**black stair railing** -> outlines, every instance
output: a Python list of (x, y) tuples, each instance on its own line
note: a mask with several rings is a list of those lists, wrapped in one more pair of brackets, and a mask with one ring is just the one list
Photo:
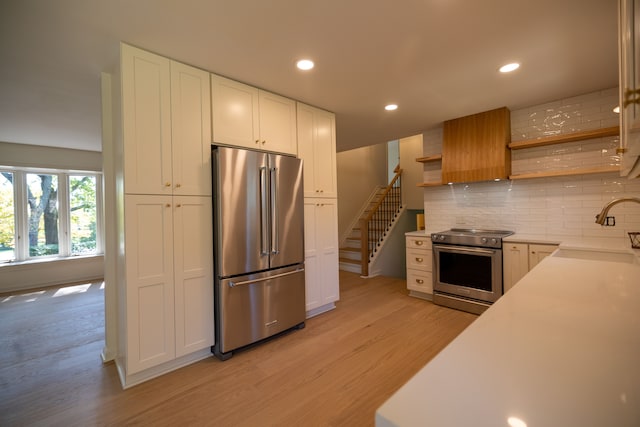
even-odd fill
[(361, 238), (361, 272), (363, 276), (368, 276), (369, 272), (369, 261), (380, 247), (394, 220), (400, 211), (402, 204), (401, 196), (402, 192), (401, 187), (401, 179), (402, 169), (397, 167), (395, 170), (396, 174), (384, 191), (377, 202), (366, 216), (360, 220)]

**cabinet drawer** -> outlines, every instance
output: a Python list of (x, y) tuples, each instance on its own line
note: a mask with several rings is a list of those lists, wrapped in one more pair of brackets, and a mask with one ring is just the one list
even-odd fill
[(407, 289), (424, 293), (431, 294), (433, 293), (432, 273), (424, 271), (408, 269), (407, 272)]
[(406, 254), (406, 267), (409, 269), (413, 269), (425, 271), (432, 271), (432, 250), (412, 249), (407, 249)]
[(411, 236), (406, 236), (406, 248), (425, 249), (431, 249), (431, 239), (427, 236), (423, 237)]

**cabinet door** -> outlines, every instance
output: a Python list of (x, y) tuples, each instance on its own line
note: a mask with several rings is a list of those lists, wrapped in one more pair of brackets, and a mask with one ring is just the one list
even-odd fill
[(174, 259), (175, 281), (175, 317), (176, 357), (209, 347), (214, 344), (213, 293), (213, 252), (212, 215), (211, 199), (207, 197), (183, 196), (174, 196)]
[(411, 291), (415, 291), (420, 292), (424, 294), (433, 295), (433, 281), (432, 272), (430, 271), (407, 269), (407, 289)]
[(210, 73), (173, 61), (171, 61), (171, 97), (172, 161), (172, 178), (173, 194), (184, 195), (211, 195), (211, 140)]
[(620, 50), (620, 86), (620, 102), (621, 110), (620, 118), (622, 146), (628, 151), (622, 156), (622, 163), (621, 174), (634, 178), (640, 176), (640, 67), (638, 63), (640, 59), (640, 0), (620, 0), (619, 5), (620, 18), (619, 23), (620, 38), (619, 42)]
[(135, 373), (171, 360), (175, 357), (174, 313), (174, 289), (172, 215), (172, 196), (138, 195), (126, 195), (125, 200), (125, 223), (126, 333), (127, 375)]
[(305, 199), (305, 272), (307, 311), (337, 301), (339, 297), (338, 248), (337, 221), (337, 203), (335, 199)]
[(529, 270), (533, 269), (539, 262), (547, 256), (551, 254), (557, 247), (557, 245), (535, 244), (529, 244), (529, 253), (528, 257), (529, 265)]
[(256, 88), (228, 79), (215, 75), (211, 75), (211, 92), (212, 116), (213, 142), (235, 146), (254, 148), (259, 148), (259, 92)]
[(503, 247), (503, 288), (505, 293), (515, 285), (529, 270), (529, 264), (528, 245), (525, 243), (506, 243)]
[(296, 108), (295, 101), (264, 91), (259, 91), (259, 114), (260, 144), (261, 148), (267, 150), (280, 153), (286, 153), (295, 155), (297, 153), (296, 132)]
[(337, 198), (335, 122), (334, 114), (299, 103), (297, 103), (297, 113), (298, 157), (304, 160), (304, 191), (305, 197), (320, 197)]
[(171, 152), (171, 143), (170, 60), (148, 52), (123, 44), (121, 50), (122, 105), (124, 153), (125, 194), (172, 194)]

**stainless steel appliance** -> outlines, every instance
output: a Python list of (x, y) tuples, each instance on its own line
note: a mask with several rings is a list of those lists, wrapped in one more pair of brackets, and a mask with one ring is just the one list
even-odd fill
[(433, 275), (434, 303), (479, 314), (483, 312), (503, 294), (502, 251), (502, 239), (512, 234), (512, 231), (494, 230), (452, 229), (445, 231), (431, 234), (433, 251), (434, 270)]
[(305, 310), (303, 194), (302, 160), (292, 157), (242, 149), (214, 146), (212, 150), (215, 261), (215, 321), (216, 339), (212, 351), (221, 361), (230, 358), (234, 350), (269, 337), (293, 327), (304, 328)]

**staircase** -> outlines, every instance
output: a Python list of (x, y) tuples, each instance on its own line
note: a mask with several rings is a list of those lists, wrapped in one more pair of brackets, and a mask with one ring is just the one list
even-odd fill
[(339, 264), (341, 270), (362, 274), (361, 263), (361, 259), (362, 247), (361, 230), (360, 226), (361, 220), (365, 219), (372, 209), (380, 200), (385, 191), (385, 187), (377, 187), (370, 196), (368, 200), (365, 204), (357, 220), (345, 240), (343, 246), (339, 248)]
[[(360, 274), (364, 276), (369, 276), (369, 265), (383, 244), (386, 237), (401, 211), (401, 196), (400, 177), (402, 170), (397, 168), (395, 177), (386, 188), (381, 187), (376, 189), (365, 204), (358, 218), (355, 222), (339, 250), (339, 261), (340, 269)], [(363, 239), (362, 230), (363, 225), (368, 231), (368, 238)]]

